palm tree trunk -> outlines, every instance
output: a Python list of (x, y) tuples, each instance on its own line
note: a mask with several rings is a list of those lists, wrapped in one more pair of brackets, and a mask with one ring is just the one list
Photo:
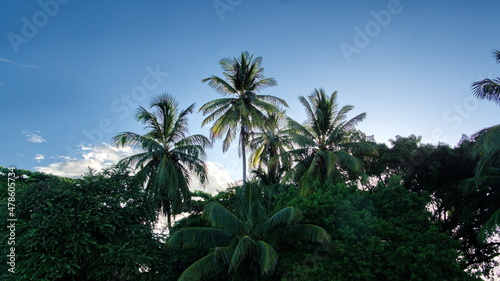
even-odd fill
[(172, 225), (170, 224), (172, 223), (171, 220), (171, 214), (170, 210), (168, 210), (166, 211), (167, 221), (167, 225), (170, 232), (170, 230)]
[(246, 164), (246, 149), (245, 151), (246, 145), (245, 147), (247, 135), (246, 130), (246, 126), (244, 125), (242, 125), (240, 135), (240, 147), (242, 155), (243, 167), (243, 182), (245, 185), (246, 181), (246, 169), (247, 171)]

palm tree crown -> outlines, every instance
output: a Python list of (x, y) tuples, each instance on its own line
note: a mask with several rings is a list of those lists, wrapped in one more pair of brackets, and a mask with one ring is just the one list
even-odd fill
[(370, 153), (376, 152), (374, 146), (368, 143), (356, 142), (350, 142), (347, 137), (350, 130), (354, 129), (356, 125), (366, 117), (366, 113), (362, 113), (348, 120), (346, 115), (355, 107), (348, 105), (339, 108), (337, 101), (337, 91), (330, 96), (326, 95), (323, 89), (315, 89), (307, 99), (303, 96), (299, 97), (309, 118), (303, 126), (290, 118), (289, 123), (293, 140), (297, 148), (288, 152), (298, 162), (285, 176), (285, 180), (293, 178), (298, 181), (303, 193), (309, 193), (315, 180), (342, 180), (347, 172), (356, 175), (362, 175), (361, 165), (359, 160), (351, 154), (356, 151)]
[[(250, 162), (252, 167), (258, 169), (254, 171), (261, 179), (265, 180), (264, 183), (270, 185), (278, 183), (285, 169), (289, 167), (291, 161), (287, 156), (286, 152), (293, 149), (293, 144), (290, 135), (290, 131), (287, 125), (285, 112), (269, 114), (264, 125), (258, 130), (251, 134), (250, 145), (252, 149), (252, 153), (250, 156)], [(267, 167), (267, 171), (263, 170)]]
[(143, 135), (131, 132), (120, 133), (113, 138), (113, 143), (120, 147), (129, 146), (141, 150), (141, 152), (120, 161), (119, 165), (137, 169), (136, 177), (146, 185), (146, 189), (155, 199), (160, 209), (167, 217), (169, 228), (171, 225), (171, 217), (182, 212), (190, 199), (189, 184), (191, 173), (196, 175), (203, 184), (207, 178), (207, 173), (204, 161), (206, 157), (205, 148), (211, 145), (210, 140), (202, 135), (189, 135), (187, 115), (193, 112), (194, 104), (179, 112), (177, 103), (173, 97), (167, 94), (163, 94), (153, 99), (151, 106), (151, 112), (142, 107), (138, 107), (137, 120), (145, 125), (147, 132)]
[[(482, 99), (487, 99), (493, 101), (499, 105), (500, 105), (500, 77), (493, 79), (489, 79), (487, 78), (472, 84), (473, 91), (476, 97)], [(494, 49), (493, 54), (499, 64), (500, 62), (500, 51)]]
[[(303, 215), (294, 207), (286, 207), (269, 217), (262, 203), (263, 198), (262, 193), (258, 186), (249, 183), (240, 187), (238, 194), (240, 201), (235, 214), (220, 204), (215, 202), (210, 203), (205, 207), (203, 216), (210, 222), (212, 227), (192, 227), (179, 230), (168, 241), (168, 245), (186, 248), (203, 247), (211, 248), (210, 253), (187, 268), (180, 277), (179, 281), (200, 280), (216, 272), (222, 267), (228, 267), (228, 271), (233, 277), (244, 274), (245, 268), (250, 268), (254, 265), (259, 268), (257, 272), (250, 272), (251, 275), (256, 276), (259, 270), (261, 275), (270, 275), (274, 270), (278, 261), (278, 255), (277, 250), (281, 243), (287, 242), (292, 243), (302, 240), (314, 242), (329, 242), (330, 236), (323, 228), (308, 224), (297, 224)], [(250, 267), (239, 267), (243, 263), (249, 263)]]
[(212, 139), (216, 139), (224, 137), (223, 144), (223, 151), (226, 152), (236, 135), (239, 134), (239, 153), (243, 160), (243, 181), (246, 182), (246, 156), (245, 149), (248, 144), (248, 139), (252, 129), (264, 123), (266, 113), (278, 112), (280, 106), (288, 106), (285, 101), (273, 96), (256, 94), (262, 89), (276, 85), (276, 81), (272, 78), (265, 78), (263, 74), (264, 68), (261, 67), (262, 57), (253, 58), (248, 52), (242, 52), (240, 58), (225, 58), (220, 60), (220, 64), (224, 71), (225, 79), (215, 76), (209, 77), (201, 81), (206, 82), (214, 89), (226, 97), (205, 103), (200, 109), (204, 115), (208, 115), (201, 124), (205, 125), (214, 121), (213, 125), (210, 129), (210, 135)]

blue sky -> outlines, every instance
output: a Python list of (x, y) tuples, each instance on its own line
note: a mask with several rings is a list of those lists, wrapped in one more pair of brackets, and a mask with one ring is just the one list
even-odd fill
[[(298, 121), (305, 121), (305, 115), (296, 97), (309, 94), (314, 88), (323, 88), (328, 92), (338, 91), (340, 104), (354, 104), (353, 116), (366, 111), (367, 119), (358, 127), (379, 142), (386, 142), (397, 135), (421, 134), (425, 143), (445, 142), (455, 146), (462, 134), (472, 134), (481, 129), (498, 123), (500, 108), (491, 102), (475, 100), (469, 86), (473, 81), (500, 76), (500, 69), (492, 56), (492, 49), (500, 49), (499, 1), (351, 1), (246, 0), (166, 1), (147, 0), (137, 1), (109, 1), (42, 0), (38, 1), (2, 1), (0, 12), (0, 112), (2, 137), (0, 141), (0, 165), (70, 175), (78, 174), (88, 166), (98, 168), (107, 167), (132, 151), (109, 147), (111, 137), (122, 131), (141, 132), (142, 126), (134, 121), (134, 112), (138, 105), (148, 106), (152, 96), (167, 92), (175, 96), (183, 109), (195, 102), (197, 107), (220, 96), (200, 80), (222, 72), (217, 62), (224, 57), (233, 57), (245, 50), (262, 57), (266, 76), (275, 78), (279, 85), (262, 92), (286, 99), (290, 106), (288, 114)], [(224, 155), (219, 141), (209, 152), (208, 159), (215, 184), (240, 178), (241, 163), (234, 148)], [(201, 128), (201, 113), (190, 116), (191, 133), (208, 134), (208, 127)]]

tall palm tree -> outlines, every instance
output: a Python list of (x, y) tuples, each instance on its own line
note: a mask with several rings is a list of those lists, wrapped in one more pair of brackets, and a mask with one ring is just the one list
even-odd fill
[(172, 216), (181, 213), (185, 208), (190, 199), (189, 185), (191, 174), (196, 175), (203, 184), (207, 179), (207, 170), (204, 161), (206, 157), (205, 149), (211, 145), (210, 139), (202, 135), (194, 135), (188, 136), (188, 120), (187, 116), (193, 112), (194, 104), (181, 111), (177, 110), (178, 104), (173, 97), (166, 93), (154, 98), (151, 104), (151, 112), (139, 106), (136, 117), (138, 121), (144, 124), (147, 131), (144, 135), (131, 132), (124, 132), (117, 135), (113, 138), (113, 144), (119, 147), (129, 146), (141, 150), (141, 152), (121, 160), (118, 165), (135, 168), (137, 172), (136, 176), (146, 187), (146, 191), (150, 193), (157, 203), (158, 207), (167, 218), (168, 226), (171, 227)]
[(210, 77), (202, 80), (202, 82), (206, 82), (216, 91), (226, 97), (205, 103), (200, 109), (204, 115), (208, 115), (203, 121), (202, 126), (215, 121), (210, 130), (210, 135), (212, 139), (217, 139), (221, 138), (225, 135), (223, 142), (223, 151), (226, 152), (229, 148), (234, 138), (239, 134), (239, 154), (242, 158), (243, 166), (243, 181), (246, 182), (246, 148), (248, 144), (249, 136), (253, 128), (264, 123), (266, 113), (278, 112), (280, 106), (288, 106), (284, 100), (270, 95), (259, 95), (256, 93), (267, 87), (276, 86), (276, 81), (272, 78), (265, 78), (263, 74), (264, 68), (261, 67), (262, 57), (253, 58), (248, 52), (242, 52), (239, 58), (224, 58), (219, 61), (222, 68), (225, 79), (215, 76)]
[[(205, 207), (203, 215), (210, 223), (212, 227), (193, 227), (181, 229), (173, 234), (168, 241), (169, 245), (185, 248), (206, 247), (211, 248), (209, 254), (194, 263), (186, 269), (180, 277), (178, 281), (200, 280), (217, 272), (222, 268), (227, 268), (229, 274), (233, 276), (233, 280), (244, 274), (252, 276), (258, 281), (258, 273), (264, 277), (273, 273), (278, 261), (278, 254), (276, 250), (283, 242), (294, 243), (302, 240), (321, 243), (329, 241), (330, 237), (324, 229), (318, 226), (307, 224), (297, 224), (303, 215), (293, 207), (287, 207), (268, 217), (262, 203), (263, 197), (260, 189), (253, 184), (246, 184), (241, 187), (238, 194), (241, 199), (237, 212), (233, 213), (220, 204), (212, 201)], [(245, 272), (247, 268), (253, 269), (253, 272)], [(239, 266), (245, 263), (245, 267)]]
[(261, 128), (251, 134), (250, 145), (252, 152), (250, 156), (250, 163), (252, 168), (256, 169), (256, 174), (262, 175), (266, 179), (266, 183), (270, 185), (278, 183), (284, 170), (290, 165), (290, 160), (285, 152), (293, 149), (293, 144), (290, 135), (290, 131), (287, 125), (284, 112), (279, 113), (272, 113), (270, 114)]
[[(487, 99), (495, 102), (500, 105), (500, 77), (493, 79), (489, 79), (487, 78), (472, 84), (473, 91), (476, 97), (482, 99)], [(500, 51), (494, 49), (493, 54), (499, 64), (500, 62)]]
[(289, 170), (284, 177), (285, 181), (292, 178), (298, 181), (302, 193), (306, 194), (312, 191), (314, 181), (322, 181), (329, 180), (336, 181), (344, 179), (346, 174), (357, 175), (363, 175), (360, 160), (353, 156), (353, 152), (368, 153), (376, 153), (375, 146), (369, 143), (347, 141), (348, 132), (366, 117), (366, 113), (362, 113), (348, 120), (346, 115), (355, 107), (348, 105), (339, 108), (336, 91), (329, 97), (323, 89), (315, 89), (306, 100), (304, 96), (298, 97), (307, 112), (308, 119), (303, 126), (290, 118), (289, 123), (293, 140), (297, 148), (288, 152), (297, 162), (293, 168)]

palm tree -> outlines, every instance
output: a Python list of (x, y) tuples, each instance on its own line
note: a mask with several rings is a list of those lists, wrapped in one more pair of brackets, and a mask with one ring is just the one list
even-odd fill
[(139, 153), (121, 160), (118, 165), (126, 167), (131, 167), (137, 170), (136, 178), (146, 186), (146, 190), (154, 198), (163, 214), (167, 217), (168, 224), (170, 228), (172, 216), (181, 213), (185, 208), (191, 197), (189, 189), (190, 177), (192, 173), (199, 178), (201, 183), (207, 182), (207, 171), (204, 161), (206, 157), (205, 148), (211, 145), (210, 139), (202, 135), (195, 135), (187, 136), (189, 132), (187, 115), (193, 112), (194, 104), (181, 111), (177, 110), (178, 104), (173, 97), (168, 94), (164, 94), (154, 98), (151, 104), (151, 113), (142, 107), (138, 107), (137, 120), (145, 125), (147, 132), (143, 135), (131, 132), (124, 132), (117, 135), (113, 138), (113, 144), (119, 147), (130, 146), (143, 152)]
[(279, 112), (279, 106), (288, 106), (285, 101), (276, 97), (268, 95), (258, 95), (257, 92), (267, 87), (276, 86), (276, 81), (272, 78), (265, 78), (263, 74), (264, 68), (261, 67), (262, 58), (258, 57), (254, 59), (248, 52), (242, 52), (240, 58), (225, 58), (220, 60), (220, 64), (224, 71), (225, 80), (217, 76), (213, 76), (202, 80), (203, 82), (207, 82), (213, 89), (226, 97), (205, 103), (200, 109), (204, 115), (208, 115), (203, 121), (202, 126), (215, 121), (210, 130), (210, 135), (212, 139), (217, 139), (221, 138), (225, 135), (223, 142), (223, 151), (226, 152), (229, 148), (234, 138), (239, 134), (239, 154), (242, 158), (243, 166), (243, 182), (246, 182), (246, 148), (248, 144), (248, 139), (252, 129), (264, 123), (265, 117), (265, 113)]
[(292, 178), (298, 181), (303, 195), (312, 191), (314, 181), (341, 180), (349, 173), (356, 176), (364, 174), (361, 168), (361, 162), (351, 153), (376, 153), (375, 147), (369, 143), (347, 141), (348, 134), (360, 122), (366, 117), (366, 113), (362, 113), (348, 120), (346, 115), (355, 107), (348, 105), (339, 108), (336, 91), (329, 98), (323, 89), (315, 89), (306, 100), (305, 96), (298, 97), (306, 110), (308, 118), (304, 126), (289, 118), (292, 138), (297, 148), (288, 152), (297, 162), (293, 168), (288, 171), (284, 178), (285, 182)]
[[(285, 112), (279, 113), (270, 113), (264, 124), (259, 131), (251, 133), (250, 146), (252, 152), (250, 158), (251, 168), (257, 169), (253, 172), (265, 180), (265, 184), (272, 185), (280, 182), (281, 176), (284, 170), (289, 167), (291, 161), (287, 156), (286, 152), (293, 149), (293, 145), (290, 136), (290, 132), (285, 120)], [(267, 171), (263, 170), (267, 167)]]
[[(487, 78), (472, 84), (473, 91), (476, 97), (482, 99), (487, 99), (495, 102), (500, 105), (500, 77), (493, 79), (489, 79)], [(499, 64), (500, 62), (500, 51), (494, 49), (493, 54)]]
[[(488, 194), (485, 198), (479, 198), (486, 201), (493, 202), (493, 206), (488, 207), (492, 212), (489, 218), (484, 225), (482, 231), (482, 238), (486, 238), (486, 234), (494, 233), (500, 225), (500, 206), (497, 199), (500, 198), (500, 193), (498, 189), (500, 185), (500, 124), (498, 124), (484, 129), (480, 131), (473, 136), (475, 143), (472, 149), (472, 156), (479, 159), (475, 169), (475, 176), (472, 182), (475, 190), (478, 191), (480, 190)], [(477, 98), (490, 100), (500, 105), (500, 78), (494, 79), (486, 79), (472, 83), (472, 88), (474, 93)], [(493, 54), (499, 64), (500, 62), (500, 51), (494, 49)]]
[[(278, 262), (278, 254), (276, 250), (284, 242), (295, 243), (301, 240), (323, 243), (329, 241), (330, 237), (324, 229), (318, 226), (307, 224), (298, 224), (302, 214), (293, 207), (287, 207), (270, 216), (266, 216), (266, 211), (261, 202), (263, 198), (261, 190), (252, 183), (243, 185), (239, 191), (239, 196), (241, 200), (236, 213), (233, 213), (220, 204), (212, 201), (205, 207), (203, 215), (210, 223), (212, 227), (193, 227), (181, 229), (173, 234), (168, 241), (169, 245), (185, 248), (206, 247), (211, 248), (209, 254), (194, 263), (184, 270), (178, 281), (200, 280), (223, 269), (227, 268), (229, 274), (233, 275), (233, 281), (239, 275), (246, 274), (252, 276), (257, 280), (258, 272), (262, 277), (272, 274)], [(249, 268), (254, 270), (251, 272), (243, 272)], [(247, 266), (240, 266), (244, 262)]]

